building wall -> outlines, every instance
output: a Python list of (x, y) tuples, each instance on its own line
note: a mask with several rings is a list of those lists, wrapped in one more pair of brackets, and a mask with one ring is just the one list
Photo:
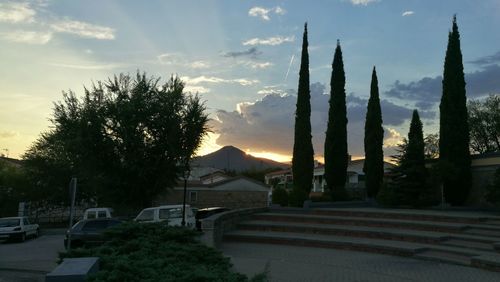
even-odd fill
[[(268, 191), (234, 191), (214, 190), (210, 190), (206, 188), (188, 188), (187, 191), (186, 203), (196, 208), (217, 207), (227, 207), (232, 209), (243, 208), (264, 207), (268, 206)], [(155, 205), (159, 205), (182, 204), (183, 200), (183, 188), (175, 188), (175, 189), (163, 194), (155, 201)], [(196, 199), (191, 199), (192, 193), (190, 192), (196, 192)]]

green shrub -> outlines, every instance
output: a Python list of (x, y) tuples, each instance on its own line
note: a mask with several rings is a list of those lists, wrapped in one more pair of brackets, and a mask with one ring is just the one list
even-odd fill
[(303, 205), (304, 201), (308, 199), (308, 196), (306, 192), (301, 189), (295, 188), (293, 188), (289, 195), (289, 205), (295, 207), (303, 207)]
[(281, 188), (275, 188), (272, 195), (272, 203), (275, 204), (279, 204), (279, 205), (284, 207), (288, 206), (288, 202), (289, 198), (288, 193), (285, 189)]
[[(231, 271), (230, 259), (224, 257), (218, 250), (205, 246), (196, 240), (197, 232), (179, 227), (170, 227), (160, 224), (150, 224), (124, 223), (106, 232), (106, 236), (112, 239), (101, 246), (87, 249), (75, 249), (68, 253), (61, 253), (59, 257), (78, 257), (95, 256), (100, 257), (100, 271), (89, 278), (89, 281), (187, 281), (250, 281), (245, 275)], [(252, 281), (266, 281), (266, 274), (255, 277)]]
[(331, 193), (326, 191), (319, 195), (315, 195), (310, 197), (311, 202), (330, 202), (332, 199), (330, 194)]
[(393, 184), (389, 183), (383, 183), (381, 189), (378, 193), (376, 197), (376, 202), (382, 206), (389, 207), (393, 207), (398, 205), (399, 203), (396, 191), (395, 192), (395, 187)]

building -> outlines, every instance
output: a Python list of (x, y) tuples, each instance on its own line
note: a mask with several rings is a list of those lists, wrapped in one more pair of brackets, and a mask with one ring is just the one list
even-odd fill
[[(346, 189), (352, 196), (364, 198), (366, 193), (365, 184), (365, 175), (363, 171), (364, 159), (359, 159), (357, 160), (349, 160), (347, 171)], [(276, 186), (284, 188), (293, 188), (293, 177), (290, 169), (280, 171), (268, 173), (265, 177), (265, 183), (270, 186)], [(313, 174), (313, 185), (311, 193), (311, 196), (318, 196), (325, 192), (326, 186), (326, 182), (324, 178), (324, 164), (316, 164)], [(384, 170), (387, 174), (394, 165), (384, 161)]]
[[(207, 170), (207, 168), (196, 168), (192, 170), (196, 176), (191, 175), (187, 183), (186, 192), (186, 203), (196, 208), (217, 207), (225, 207), (233, 209), (238, 208), (264, 207), (268, 205), (270, 189), (268, 186), (261, 182), (242, 176), (233, 177), (226, 175), (223, 171), (215, 169)], [(178, 204), (183, 202), (184, 190), (184, 182), (180, 181), (177, 186), (172, 189), (166, 191), (159, 196), (155, 202), (155, 205), (161, 205)], [(199, 170), (210, 171), (210, 173), (204, 175), (200, 175)]]
[(471, 155), (471, 163), (472, 185), (470, 193), (467, 202), (468, 205), (477, 206), (489, 206), (484, 197), (486, 193), (488, 186), (492, 184), (496, 170), (500, 168), (500, 152), (494, 152), (492, 153), (488, 153), (473, 155)]

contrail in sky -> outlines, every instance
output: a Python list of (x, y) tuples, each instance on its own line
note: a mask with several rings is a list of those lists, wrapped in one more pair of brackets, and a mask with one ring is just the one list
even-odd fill
[(285, 83), (289, 74), (289, 72), (293, 62), (295, 54), (293, 54), (291, 58), (290, 62), (285, 78)]

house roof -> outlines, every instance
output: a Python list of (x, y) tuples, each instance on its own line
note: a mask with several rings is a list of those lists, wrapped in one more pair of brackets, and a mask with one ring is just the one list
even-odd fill
[[(187, 187), (190, 188), (198, 188), (210, 190), (217, 190), (217, 188), (226, 184), (239, 180), (244, 180), (250, 182), (259, 186), (263, 189), (269, 190), (268, 186), (261, 182), (244, 176), (235, 176), (237, 177), (232, 177), (224, 180), (213, 183), (205, 184), (200, 181), (188, 181), (187, 183)], [(184, 184), (182, 181), (177, 183), (179, 184), (174, 188), (183, 188)]]

